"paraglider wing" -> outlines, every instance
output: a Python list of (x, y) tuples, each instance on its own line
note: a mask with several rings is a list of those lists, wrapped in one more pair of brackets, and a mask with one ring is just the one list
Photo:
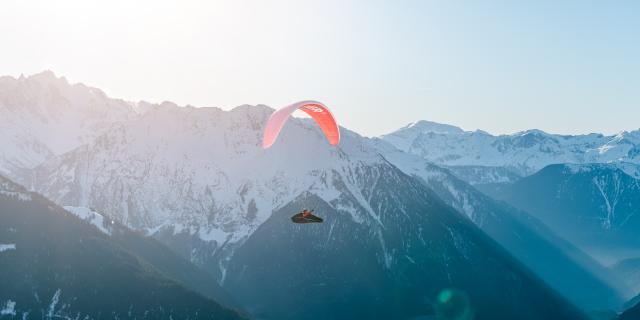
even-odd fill
[(266, 149), (273, 145), (285, 123), (293, 112), (299, 109), (305, 112), (313, 118), (318, 124), (331, 145), (335, 145), (339, 143), (340, 137), (339, 129), (334, 117), (325, 105), (316, 101), (302, 101), (278, 110), (272, 114), (265, 127), (263, 142), (263, 147)]

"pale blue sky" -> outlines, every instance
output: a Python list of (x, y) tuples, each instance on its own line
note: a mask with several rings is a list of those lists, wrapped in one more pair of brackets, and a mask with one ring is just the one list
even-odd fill
[(479, 128), (494, 133), (508, 133), (531, 128), (561, 133), (615, 132), (640, 128), (640, 1), (456, 1), (302, 1), (298, 0), (250, 1), (123, 1), (34, 1), (4, 0), (0, 14), (0, 73), (17, 76), (49, 69), (72, 80), (104, 89), (111, 96), (131, 100), (170, 101), (198, 106), (215, 106), (228, 109), (241, 104), (266, 104), (276, 108), (302, 99), (321, 100), (331, 107), (342, 125), (369, 136), (386, 133), (414, 120), (423, 119), (454, 124), (469, 130)]

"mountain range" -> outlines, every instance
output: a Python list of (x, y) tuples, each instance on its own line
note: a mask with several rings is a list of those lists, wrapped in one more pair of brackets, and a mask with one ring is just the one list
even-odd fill
[(463, 179), (473, 184), (512, 182), (521, 177), (530, 175), (551, 164), (568, 163), (574, 164), (595, 163), (614, 163), (634, 177), (640, 177), (640, 129), (629, 132), (624, 131), (611, 136), (595, 133), (584, 135), (566, 135), (550, 134), (537, 129), (524, 131), (508, 135), (493, 135), (481, 130), (466, 131), (454, 126), (425, 121), (419, 121), (380, 137), (405, 152), (418, 155), (435, 164), (449, 168)]
[[(551, 135), (537, 131), (496, 137), (484, 132), (467, 132), (452, 126), (420, 122), (379, 138), (368, 139), (342, 127), (342, 143), (330, 149), (310, 119), (290, 119), (272, 149), (261, 149), (262, 126), (273, 110), (265, 106), (242, 106), (226, 111), (216, 108), (180, 107), (172, 103), (135, 103), (109, 98), (102, 91), (79, 84), (72, 84), (48, 71), (31, 77), (0, 77), (0, 117), (8, 120), (0, 126), (0, 141), (5, 151), (0, 156), (0, 172), (99, 227), (107, 219), (136, 235), (123, 242), (122, 237), (107, 236), (175, 278), (199, 295), (229, 304), (237, 304), (254, 317), (267, 319), (406, 318), (434, 314), (437, 294), (448, 288), (463, 288), (478, 319), (515, 318), (579, 319), (585, 316), (573, 304), (586, 310), (615, 308), (631, 295), (625, 282), (564, 238), (541, 214), (531, 212), (512, 203), (502, 203), (477, 190), (496, 183), (511, 184), (555, 162), (613, 162), (613, 166), (631, 177), (639, 156), (634, 153), (638, 132), (624, 133), (620, 139), (598, 135), (572, 137)], [(292, 226), (288, 217), (304, 207), (316, 208), (326, 220), (319, 226)], [(157, 246), (170, 249), (176, 256), (164, 260), (144, 253)], [(140, 233), (160, 242), (153, 245), (142, 241)]]

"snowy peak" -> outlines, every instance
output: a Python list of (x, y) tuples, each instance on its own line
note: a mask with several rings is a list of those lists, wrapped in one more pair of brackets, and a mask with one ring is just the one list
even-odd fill
[[(70, 84), (65, 77), (57, 77), (52, 71), (46, 71), (31, 76), (18, 78), (6, 77), (0, 78), (0, 106), (10, 109), (17, 112), (26, 109), (33, 112), (49, 111), (48, 113), (54, 115), (58, 112), (64, 112), (70, 109), (78, 111), (83, 110), (103, 107), (100, 100), (108, 99), (105, 93), (98, 89), (86, 86), (80, 83), (76, 84)], [(113, 108), (119, 107), (114, 105)]]
[(552, 138), (552, 135), (544, 131), (536, 129), (531, 129), (519, 132), (509, 135), (510, 136), (514, 139), (523, 138), (536, 139), (540, 140)]
[(10, 76), (0, 77), (0, 120), (0, 143), (3, 147), (3, 151), (0, 155), (0, 174), (4, 174), (17, 181), (25, 183), (20, 177), (23, 172), (30, 170), (52, 158), (63, 154), (84, 145), (94, 143), (101, 135), (144, 117), (157, 119), (164, 117), (164, 122), (159, 122), (153, 126), (171, 125), (171, 116), (190, 114), (196, 117), (223, 111), (216, 108), (199, 109), (192, 107), (179, 107), (174, 103), (166, 101), (159, 104), (154, 104), (143, 101), (136, 103), (110, 98), (101, 90), (81, 84), (71, 84), (63, 77), (59, 77), (49, 70), (32, 76), (15, 78)]
[(404, 151), (410, 149), (413, 142), (421, 136), (427, 134), (431, 134), (456, 135), (464, 133), (463, 129), (450, 125), (423, 120), (417, 122), (411, 123), (404, 127), (394, 132), (380, 137), (392, 143), (397, 147)]
[(132, 119), (136, 114), (130, 104), (120, 100), (110, 99), (99, 89), (88, 87), (82, 84), (69, 84), (66, 79), (57, 77), (50, 70), (32, 76), (19, 78), (7, 77), (0, 78), (0, 140), (3, 150), (0, 156), (0, 172), (16, 179), (16, 172), (31, 169), (55, 155), (62, 154), (90, 141), (107, 130), (115, 123)]
[(256, 105), (243, 104), (232, 109), (231, 110), (232, 113), (256, 114), (264, 115), (265, 114), (269, 115), (275, 111), (276, 110), (268, 106), (260, 104)]
[[(606, 136), (599, 134), (577, 135), (560, 135), (547, 133), (536, 129), (524, 131), (508, 135), (495, 136), (482, 131), (471, 132), (456, 130), (439, 130), (444, 133), (429, 129), (434, 126), (428, 123), (422, 126), (417, 123), (380, 137), (401, 150), (420, 156), (429, 161), (439, 165), (455, 168), (462, 168), (462, 171), (470, 172), (469, 167), (476, 173), (473, 177), (465, 180), (481, 183), (489, 183), (498, 181), (474, 181), (475, 178), (483, 176), (490, 177), (497, 171), (505, 169), (516, 175), (523, 176), (529, 175), (550, 164), (563, 163), (628, 163), (640, 165), (640, 130), (629, 132), (622, 132), (616, 135)], [(484, 167), (490, 171), (485, 174), (477, 174)], [(420, 127), (427, 127), (423, 131)]]
[(425, 133), (430, 132), (442, 134), (459, 134), (465, 132), (461, 128), (451, 125), (434, 122), (423, 120), (407, 125), (402, 129), (407, 130), (417, 131), (421, 133)]
[(55, 87), (62, 88), (71, 86), (66, 78), (62, 76), (58, 77), (52, 70), (46, 70), (39, 73), (37, 73), (27, 77), (22, 77), (17, 80), (24, 82), (36, 82), (44, 86)]

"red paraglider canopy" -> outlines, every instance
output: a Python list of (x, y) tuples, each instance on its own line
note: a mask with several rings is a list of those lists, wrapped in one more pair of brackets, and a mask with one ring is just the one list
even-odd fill
[(318, 124), (331, 145), (338, 145), (340, 138), (340, 134), (339, 129), (334, 117), (325, 105), (316, 101), (301, 101), (278, 110), (272, 114), (266, 125), (263, 140), (263, 148), (267, 149), (267, 148), (271, 147), (276, 140), (282, 128), (292, 113), (296, 110), (302, 110), (312, 117)]

